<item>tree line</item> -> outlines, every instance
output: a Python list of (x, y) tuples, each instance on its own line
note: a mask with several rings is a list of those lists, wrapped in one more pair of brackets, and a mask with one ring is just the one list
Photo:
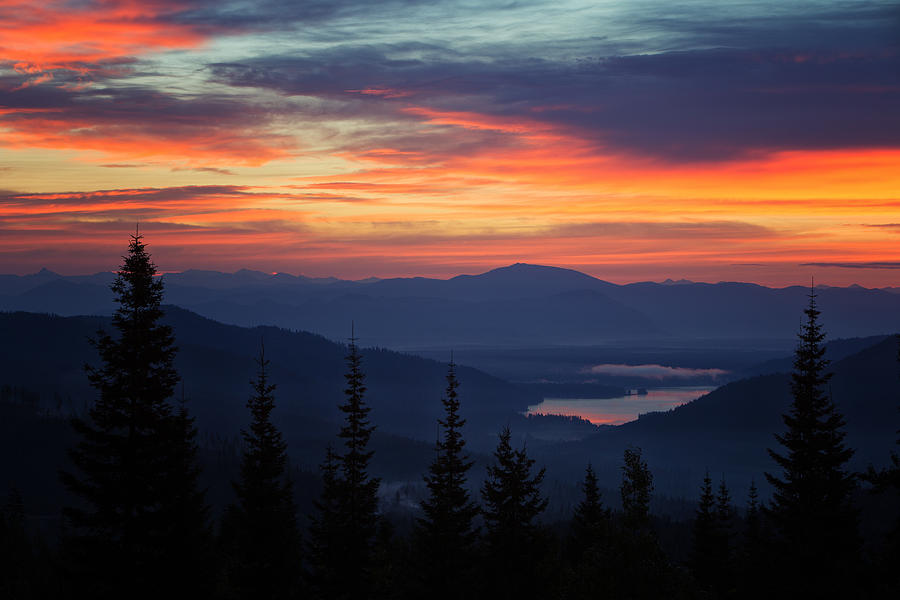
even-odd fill
[(370, 475), (370, 439), (375, 428), (369, 417), (362, 354), (352, 333), (347, 351), (342, 427), (320, 466), (322, 489), (307, 527), (302, 527), (293, 498), (286, 441), (272, 419), (277, 390), (262, 343), (248, 402), (249, 426), (241, 431), (242, 449), (233, 502), (215, 524), (199, 482), (197, 428), (184, 400), (178, 401), (174, 332), (161, 322), (163, 283), (140, 235), (135, 233), (112, 288), (118, 306), (112, 322), (116, 335), (100, 331), (94, 341), (101, 365), (87, 368), (87, 376), (99, 395), (87, 415), (71, 420), (79, 438), (60, 477), (74, 501), (66, 507), (58, 547), (46, 547), (26, 535), (21, 497), (13, 490), (0, 516), (0, 596), (7, 598), (45, 597), (138, 598), (185, 597), (236, 599), (503, 598), (752, 598), (888, 597), (900, 591), (900, 521), (883, 526), (891, 531), (883, 547), (863, 557), (858, 503), (861, 479), (877, 490), (900, 490), (900, 458), (893, 453), (891, 468), (857, 475), (846, 467), (854, 451), (844, 444), (844, 421), (830, 398), (820, 316), (812, 291), (796, 350), (791, 385), (793, 401), (771, 455), (780, 472), (763, 474), (775, 493), (766, 503), (752, 485), (744, 509), (739, 511), (723, 477), (716, 486), (708, 472), (700, 484), (687, 561), (672, 561), (661, 548), (650, 509), (654, 478), (638, 447), (624, 450), (620, 491), (621, 509), (614, 511), (604, 503), (592, 465), (586, 464), (579, 503), (568, 523), (547, 524), (540, 518), (548, 503), (541, 488), (545, 475), (524, 447), (514, 447), (509, 427), (502, 429), (481, 489), (473, 491), (468, 477), (474, 463), (466, 452), (459, 382), (452, 357), (448, 366), (433, 459), (424, 480), (427, 491), (411, 530), (400, 535), (379, 508), (379, 479)]

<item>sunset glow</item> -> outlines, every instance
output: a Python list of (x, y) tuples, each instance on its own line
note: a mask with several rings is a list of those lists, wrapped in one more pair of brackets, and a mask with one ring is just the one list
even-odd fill
[(613, 282), (686, 278), (702, 281), (739, 280), (782, 286), (815, 279), (831, 285), (898, 286), (900, 250), (900, 12), (894, 3), (758, 3), (740, 8), (696, 1), (650, 23), (641, 17), (647, 10), (674, 11), (668, 4), (585, 2), (505, 4), (312, 2), (281, 10), (275, 3), (103, 0), (34, 3), (0, 0), (0, 272), (27, 273), (46, 267), (67, 274), (114, 269), (126, 234), (140, 221), (161, 269), (251, 269), (351, 278), (423, 275), (443, 277), (520, 262), (572, 267)]

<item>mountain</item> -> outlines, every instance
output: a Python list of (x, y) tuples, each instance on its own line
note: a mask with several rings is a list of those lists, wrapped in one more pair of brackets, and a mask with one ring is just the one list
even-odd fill
[[(790, 337), (799, 327), (803, 307), (808, 303), (809, 287), (795, 286), (778, 289), (745, 283), (722, 282), (717, 284), (698, 283), (679, 285), (665, 285), (653, 283), (640, 283), (621, 286), (608, 293), (611, 298), (651, 317), (668, 330), (673, 337), (758, 340)], [(877, 289), (857, 287), (817, 289), (817, 302), (823, 315), (823, 323), (830, 337), (860, 337), (900, 330), (900, 296)]]
[[(245, 406), (250, 390), (249, 382), (255, 373), (255, 357), (263, 340), (271, 366), (271, 378), (278, 386), (277, 417), (294, 438), (294, 450), (309, 448), (315, 465), (321, 458), (322, 440), (329, 440), (342, 417), (336, 407), (343, 401), (345, 346), (313, 334), (270, 327), (245, 328), (219, 323), (173, 306), (167, 306), (165, 321), (173, 327), (179, 349), (176, 365), (183, 378), (183, 392), (202, 430), (230, 436), (248, 421)], [(63, 408), (81, 412), (96, 395), (84, 376), (83, 364), (97, 364), (97, 355), (89, 340), (99, 328), (110, 329), (108, 317), (64, 317), (20, 312), (0, 314), (0, 384), (19, 386), (40, 393), (46, 404), (61, 403)], [(384, 349), (363, 349), (368, 401), (372, 407), (372, 417), (380, 432), (433, 442), (436, 418), (442, 414), (440, 399), (445, 383), (446, 364)], [(459, 367), (463, 410), (474, 445), (489, 446), (499, 424), (541, 398), (536, 394), (471, 368)]]
[[(190, 271), (165, 275), (168, 302), (220, 321), (243, 326), (269, 325), (313, 331), (332, 339), (342, 339), (352, 319), (368, 344), (398, 348), (459, 347), (467, 346), (528, 347), (571, 345), (614, 345), (618, 347), (703, 343), (739, 345), (760, 349), (790, 349), (810, 290), (801, 286), (777, 289), (753, 284), (726, 282), (711, 284), (685, 281), (618, 285), (569, 269), (519, 263), (476, 275), (462, 275), (445, 280), (420, 277), (354, 281), (275, 274), (244, 270), (229, 274), (210, 271)], [(65, 315), (111, 313), (112, 305), (107, 287), (111, 273), (71, 278), (45, 272), (21, 277), (0, 276), (0, 310), (42, 311)], [(900, 330), (900, 293), (852, 286), (846, 288), (822, 287), (816, 290), (825, 325), (830, 337), (860, 337)]]
[(476, 275), (461, 275), (445, 280), (418, 277), (381, 280), (366, 289), (367, 294), (378, 297), (438, 297), (464, 301), (509, 300), (549, 296), (584, 290), (601, 292), (618, 286), (571, 269), (521, 263), (517, 263), (509, 266), (495, 269)]
[[(766, 448), (780, 449), (773, 435), (785, 431), (781, 417), (791, 404), (789, 372), (775, 372), (729, 383), (690, 403), (666, 412), (647, 414), (632, 422), (604, 430), (586, 439), (544, 450), (540, 458), (559, 476), (577, 477), (577, 472), (589, 459), (606, 484), (615, 483), (623, 450), (630, 446), (641, 446), (652, 470), (659, 476), (658, 486), (675, 495), (693, 496), (705, 471), (726, 477), (738, 502), (742, 502), (750, 481), (754, 480), (765, 498), (767, 491), (764, 472), (778, 473), (777, 467), (767, 454)], [(834, 374), (829, 386), (830, 393), (847, 422), (847, 444), (856, 451), (850, 466), (863, 471), (869, 464), (884, 465), (891, 451), (895, 450), (896, 432), (900, 426), (900, 366), (897, 361), (898, 339), (892, 336), (832, 363), (829, 368)]]

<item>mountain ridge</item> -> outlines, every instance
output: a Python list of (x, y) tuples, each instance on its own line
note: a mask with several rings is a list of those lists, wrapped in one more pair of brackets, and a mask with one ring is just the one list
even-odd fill
[[(577, 345), (601, 343), (632, 344), (649, 340), (785, 340), (795, 332), (810, 289), (803, 286), (772, 288), (753, 283), (643, 282), (619, 285), (571, 269), (518, 263), (479, 274), (442, 279), (419, 277), (357, 282), (248, 271), (231, 274), (196, 270), (164, 275), (167, 285), (167, 301), (220, 321), (245, 326), (266, 324), (318, 332), (332, 339), (341, 339), (345, 323), (352, 319), (368, 330), (373, 344), (392, 347), (415, 348), (441, 343), (449, 345)], [(68, 277), (46, 274), (28, 279), (0, 276), (0, 310), (36, 310), (71, 316), (78, 314), (111, 314), (113, 306), (107, 285), (113, 274)], [(816, 288), (822, 310), (833, 326), (828, 332), (835, 337), (861, 337), (900, 329), (900, 293), (852, 286)]]

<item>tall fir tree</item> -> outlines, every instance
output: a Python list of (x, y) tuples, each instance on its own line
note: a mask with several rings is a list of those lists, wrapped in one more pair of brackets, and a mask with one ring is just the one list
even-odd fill
[(311, 518), (307, 555), (309, 563), (309, 582), (316, 598), (325, 599), (342, 597), (341, 587), (343, 582), (339, 578), (342, 571), (341, 564), (343, 560), (341, 510), (342, 491), (339, 476), (339, 457), (330, 444), (326, 450), (326, 456), (320, 467), (322, 482), (322, 491), (318, 499), (314, 501), (315, 513)]
[(765, 590), (769, 587), (768, 578), (759, 575), (770, 571), (766, 549), (766, 541), (763, 529), (762, 515), (758, 492), (755, 482), (751, 481), (748, 493), (741, 547), (737, 568), (738, 586), (739, 592), (738, 597), (745, 598), (758, 598), (765, 595), (772, 595)]
[(693, 525), (693, 541), (690, 559), (691, 570), (697, 587), (706, 594), (710, 594), (715, 588), (715, 583), (721, 566), (718, 555), (716, 501), (709, 472), (707, 471), (704, 477)]
[(612, 597), (639, 599), (669, 597), (673, 594), (671, 570), (651, 525), (650, 504), (653, 488), (653, 477), (639, 447), (625, 449), (620, 490), (622, 506), (621, 529), (618, 533), (617, 546), (615, 553), (615, 568), (619, 575), (615, 581), (615, 588), (609, 592)]
[(590, 463), (586, 466), (584, 479), (580, 486), (583, 496), (575, 509), (572, 521), (569, 543), (570, 559), (577, 564), (584, 554), (589, 551), (600, 552), (604, 550), (609, 540), (611, 511), (603, 505), (598, 485), (598, 479)]
[(445, 395), (441, 398), (445, 415), (437, 421), (443, 431), (443, 439), (437, 439), (434, 458), (424, 479), (430, 495), (420, 504), (425, 517), (418, 519), (416, 534), (417, 575), (430, 597), (451, 599), (467, 597), (469, 592), (466, 583), (470, 578), (474, 563), (474, 547), (477, 535), (473, 522), (479, 511), (466, 486), (467, 474), (473, 463), (464, 452), (465, 443), (461, 430), (466, 421), (459, 416), (460, 404), (458, 393), (459, 382), (456, 375), (456, 366), (451, 357), (446, 378), (447, 384)]
[[(339, 406), (346, 418), (338, 436), (344, 441), (345, 452), (326, 459), (324, 476), (328, 477), (319, 506), (318, 522), (314, 523), (313, 534), (318, 537), (313, 543), (321, 546), (314, 552), (312, 578), (319, 590), (324, 592), (328, 598), (358, 598), (371, 597), (373, 588), (372, 573), (373, 546), (378, 524), (377, 512), (379, 479), (369, 476), (368, 465), (374, 453), (367, 447), (375, 427), (367, 420), (370, 409), (365, 402), (364, 396), (366, 389), (361, 364), (362, 359), (355, 336), (351, 333), (347, 363), (345, 402)], [(334, 514), (323, 513), (324, 508)], [(331, 475), (326, 469), (333, 469)]]
[(118, 306), (112, 320), (116, 338), (102, 331), (94, 342), (103, 364), (99, 367), (86, 367), (90, 383), (100, 392), (86, 419), (73, 419), (73, 426), (81, 439), (69, 454), (75, 470), (61, 472), (63, 483), (80, 501), (64, 510), (67, 526), (65, 548), (75, 594), (90, 589), (95, 597), (150, 597), (178, 593), (205, 593), (209, 570), (207, 547), (209, 539), (208, 510), (198, 484), (196, 429), (184, 406), (177, 410), (170, 401), (178, 379), (173, 363), (176, 351), (172, 329), (161, 323), (163, 286), (139, 233), (134, 233), (122, 266), (111, 288)]
[(817, 307), (815, 290), (811, 289), (795, 355), (791, 383), (793, 401), (788, 413), (782, 416), (787, 431), (774, 437), (784, 449), (779, 452), (769, 448), (769, 454), (782, 470), (781, 476), (765, 473), (775, 491), (767, 512), (778, 534), (783, 558), (785, 591), (789, 594), (825, 595), (848, 589), (851, 584), (859, 546), (857, 515), (850, 499), (855, 487), (854, 475), (845, 468), (854, 451), (845, 446), (845, 421), (834, 405), (826, 388), (831, 375), (826, 371), (829, 361), (825, 359), (824, 334), (818, 320), (820, 313)]
[(745, 545), (751, 540), (758, 541), (761, 535), (760, 508), (758, 492), (755, 481), (751, 481), (748, 492), (746, 513), (745, 514)]
[(634, 535), (639, 535), (648, 530), (650, 525), (650, 501), (653, 489), (653, 478), (647, 464), (643, 459), (641, 448), (626, 448), (624, 452), (623, 478), (620, 489), (623, 517), (623, 525), (627, 531)]
[(590, 462), (585, 469), (585, 477), (580, 487), (583, 495), (573, 514), (567, 546), (567, 556), (572, 569), (572, 577), (566, 577), (566, 596), (573, 599), (606, 597), (611, 587), (610, 581), (618, 575), (612, 569), (613, 542), (611, 523), (611, 511), (603, 505), (596, 475)]
[(537, 597), (543, 583), (538, 576), (534, 565), (542, 560), (547, 544), (536, 519), (546, 508), (548, 500), (542, 497), (540, 487), (545, 475), (545, 469), (532, 473), (535, 460), (528, 457), (525, 448), (514, 450), (511, 445), (511, 430), (507, 427), (500, 432), (498, 444), (494, 452), (494, 464), (487, 468), (487, 478), (482, 486), (483, 513), (486, 530), (486, 557), (483, 581), (490, 596), (504, 598)]
[(242, 431), (244, 446), (240, 470), (240, 478), (233, 486), (238, 500), (226, 513), (223, 525), (223, 534), (230, 557), (228, 568), (228, 582), (238, 597), (264, 600), (296, 597), (299, 589), (298, 566), (300, 562), (299, 541), (291, 481), (287, 475), (287, 445), (280, 431), (272, 421), (272, 412), (275, 407), (275, 384), (269, 382), (268, 365), (263, 345), (256, 360), (258, 369), (256, 379), (250, 382), (254, 391), (247, 403), (252, 419), (249, 429)]
[(720, 597), (726, 597), (732, 594), (734, 586), (733, 539), (732, 539), (735, 517), (735, 512), (730, 493), (723, 475), (718, 487), (716, 498), (716, 509), (715, 513), (716, 523), (716, 552), (719, 565), (716, 576), (715, 583), (716, 594)]

